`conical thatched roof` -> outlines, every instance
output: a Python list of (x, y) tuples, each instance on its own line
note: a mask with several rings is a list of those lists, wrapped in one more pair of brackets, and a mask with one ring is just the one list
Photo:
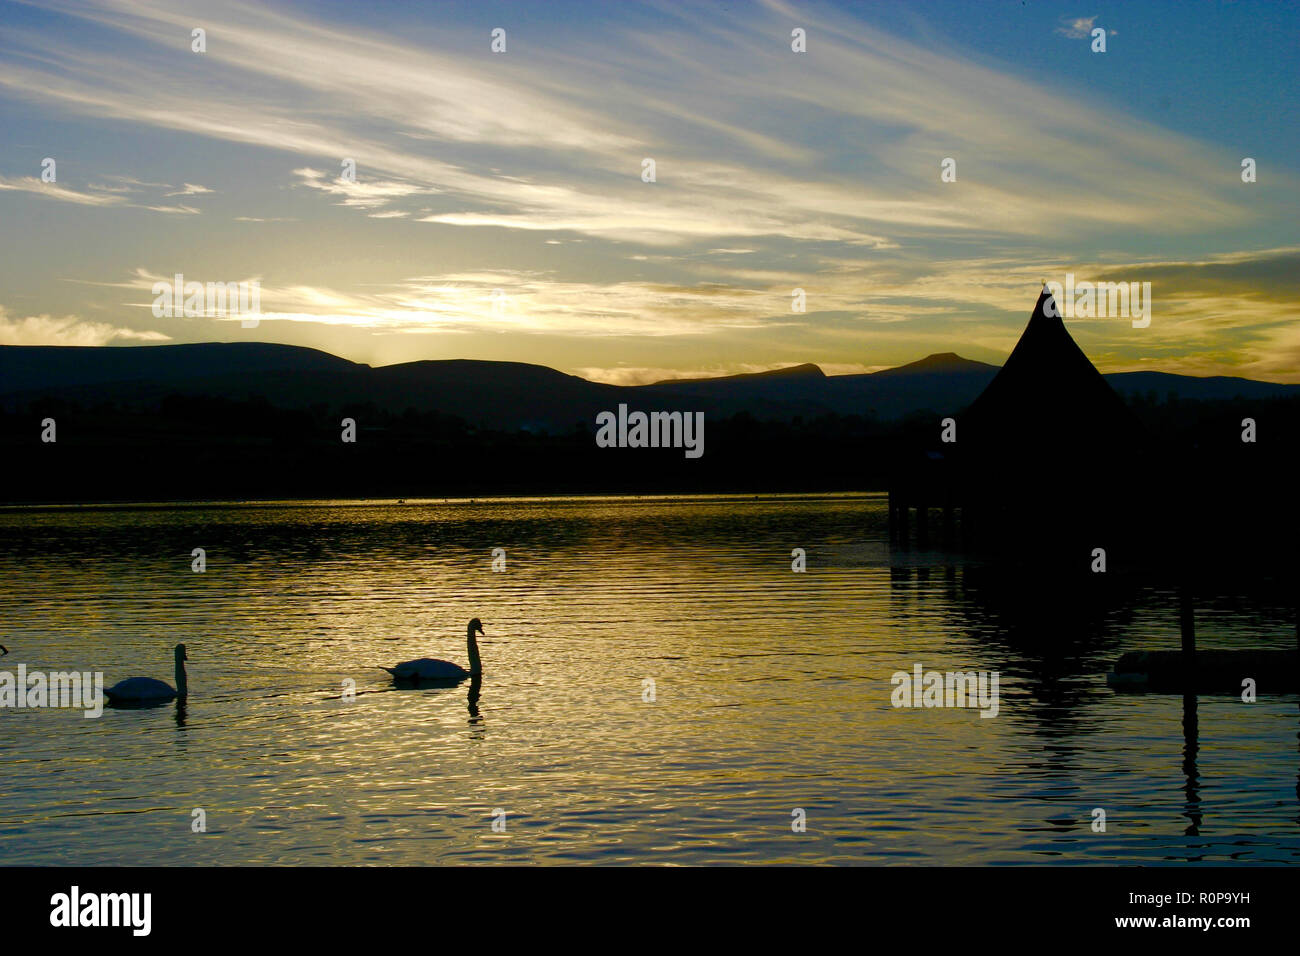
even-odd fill
[(1050, 292), (1043, 288), (1025, 331), (1000, 371), (969, 408), (962, 423), (962, 442), (970, 440), (976, 453), (1032, 458), (1081, 458), (1093, 460), (1134, 447), (1141, 439), (1141, 425), (1067, 332)]

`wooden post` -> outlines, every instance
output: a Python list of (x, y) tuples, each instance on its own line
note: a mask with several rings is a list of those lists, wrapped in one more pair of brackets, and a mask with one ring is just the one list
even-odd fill
[(928, 504), (923, 502), (917, 504), (917, 523), (918, 543), (923, 545), (927, 543), (928, 535)]
[(1194, 610), (1190, 590), (1185, 584), (1180, 590), (1180, 629), (1181, 633), (1184, 679), (1184, 692), (1195, 694), (1196, 690), (1196, 645), (1194, 623)]

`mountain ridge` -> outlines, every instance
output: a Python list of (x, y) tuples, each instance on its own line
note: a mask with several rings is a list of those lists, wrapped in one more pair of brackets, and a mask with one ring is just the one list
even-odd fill
[[(901, 366), (864, 373), (828, 375), (813, 362), (759, 372), (699, 379), (669, 379), (635, 387), (601, 383), (535, 363), (469, 359), (429, 359), (378, 366), (357, 363), (311, 347), (255, 342), (213, 342), (140, 346), (0, 346), (0, 405), (11, 409), (32, 400), (58, 398), (89, 404), (158, 402), (170, 394), (219, 396), (233, 400), (263, 399), (278, 407), (349, 404), (435, 412), (457, 416), (481, 427), (567, 429), (623, 402), (635, 407), (696, 410), (724, 418), (744, 412), (756, 418), (791, 420), (837, 413), (895, 420), (933, 410), (950, 414), (967, 407), (989, 384), (1002, 367), (965, 358), (954, 352), (937, 352)], [(1136, 371), (1102, 376), (1121, 395), (1173, 394), (1192, 399), (1255, 398), (1300, 395), (1300, 387), (1227, 376), (1194, 377), (1164, 372)]]

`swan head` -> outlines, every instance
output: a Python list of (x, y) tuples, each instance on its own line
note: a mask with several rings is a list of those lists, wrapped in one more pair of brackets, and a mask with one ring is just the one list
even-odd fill
[(478, 618), (473, 618), (468, 625), (468, 631), (471, 635), (476, 632), (480, 635), (484, 635), (482, 624)]
[(4, 645), (0, 645), (0, 656), (4, 656), (8, 654), (8, 649)]
[(182, 643), (175, 646), (174, 652), (176, 662), (180, 663), (188, 660), (186, 645)]

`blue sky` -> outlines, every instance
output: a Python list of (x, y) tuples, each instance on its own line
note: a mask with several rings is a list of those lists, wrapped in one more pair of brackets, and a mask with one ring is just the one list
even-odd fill
[[(374, 364), (453, 356), (537, 362), (600, 380), (630, 382), (817, 362), (830, 373), (885, 368), (943, 350), (998, 363), (1016, 342), (1043, 278), (1152, 282), (1152, 324), (1143, 329), (1117, 318), (1073, 319), (1070, 331), (1104, 372), (1144, 368), (1300, 382), (1297, 77), (1300, 7), (1288, 4), (873, 3), (869, 4), (289, 3), (0, 3), (0, 343), (120, 345), (250, 339), (308, 345)], [(152, 282), (179, 273), (193, 281), (260, 281), (263, 317), (254, 330), (228, 318), (154, 318)], [(1257, 160), (1258, 182), (1241, 182), (1242, 158)], [(40, 181), (42, 158), (57, 160), (57, 182)], [(794, 27), (807, 30), (807, 53), (790, 50)], [(340, 179), (342, 158), (356, 159), (357, 182)], [(206, 30), (207, 52), (191, 51), (192, 28)], [(940, 162), (956, 159), (956, 182), (941, 182)], [(1106, 29), (1106, 52), (1092, 52), (1091, 29)], [(506, 52), (492, 53), (490, 32), (506, 30)], [(793, 289), (806, 291), (807, 312), (791, 311)], [(656, 161), (656, 182), (642, 182), (643, 159)]]

